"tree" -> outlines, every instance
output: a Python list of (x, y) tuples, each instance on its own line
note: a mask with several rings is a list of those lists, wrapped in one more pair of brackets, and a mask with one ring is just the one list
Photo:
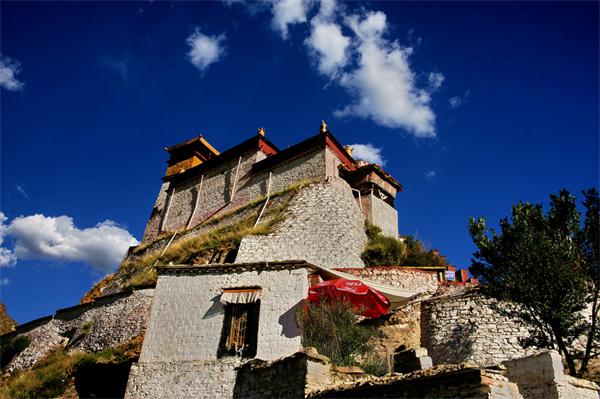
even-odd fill
[[(500, 233), (487, 228), (485, 218), (469, 219), (469, 231), (478, 249), (474, 254), (470, 270), (480, 281), (484, 293), (501, 301), (512, 302), (515, 306), (505, 307), (505, 312), (526, 322), (532, 334), (523, 344), (558, 349), (565, 359), (571, 375), (580, 375), (586, 372), (590, 359), (598, 355), (598, 302), (600, 291), (600, 270), (598, 262), (599, 199), (595, 188), (584, 192), (585, 199), (582, 203), (586, 211), (583, 226), (576, 205), (576, 199), (566, 190), (561, 190), (558, 195), (551, 195), (550, 210), (545, 214), (542, 205), (520, 202), (512, 207), (511, 218), (500, 219)], [(574, 342), (583, 338), (585, 342), (585, 350), (577, 349)], [(590, 315), (583, 311), (591, 306)]]

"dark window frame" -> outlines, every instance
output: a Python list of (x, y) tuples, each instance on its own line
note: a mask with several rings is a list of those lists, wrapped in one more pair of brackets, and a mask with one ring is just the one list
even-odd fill
[[(253, 303), (243, 304), (237, 304), (231, 303), (225, 304), (225, 312), (218, 350), (217, 357), (221, 357), (236, 356), (244, 358), (252, 358), (256, 356), (258, 340), (258, 333), (260, 310), (260, 300)], [(231, 339), (232, 335), (240, 338), (238, 334), (232, 333), (232, 324), (245, 314), (246, 316), (245, 329), (243, 337), (243, 344), (241, 348), (236, 348)]]

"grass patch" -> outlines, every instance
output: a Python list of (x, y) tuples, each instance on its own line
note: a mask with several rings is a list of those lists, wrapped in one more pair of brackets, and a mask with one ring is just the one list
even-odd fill
[(0, 389), (0, 399), (17, 398), (53, 398), (61, 396), (66, 390), (76, 370), (85, 364), (117, 364), (138, 357), (141, 346), (142, 338), (138, 337), (120, 346), (93, 353), (75, 352), (68, 354), (62, 348), (51, 351), (42, 359), (36, 363), (32, 369), (19, 372), (3, 380)]
[(375, 353), (369, 353), (360, 363), (360, 367), (368, 374), (379, 376), (385, 376), (388, 372), (388, 367), (387, 360), (383, 357)]
[[(191, 228), (178, 231), (178, 234), (185, 235), (199, 227), (207, 227), (216, 225), (222, 221), (245, 211), (257, 208), (263, 205), (267, 198), (266, 196), (261, 196), (239, 207), (216, 216), (210, 218), (202, 223)], [(270, 195), (270, 200), (272, 200), (290, 193), (296, 194), (302, 187), (316, 182), (316, 180), (310, 180), (304, 179)], [(155, 240), (144, 243), (142, 243), (132, 250), (132, 254), (139, 254), (152, 245), (157, 242), (171, 237), (175, 232), (169, 232), (161, 233)]]
[[(143, 287), (153, 286), (156, 282), (157, 276), (154, 266), (159, 260), (159, 264), (192, 264), (195, 258), (202, 257), (208, 258), (218, 251), (231, 251), (238, 248), (243, 238), (248, 235), (266, 235), (272, 233), (278, 224), (284, 220), (284, 214), (292, 197), (272, 207), (268, 207), (263, 216), (266, 221), (254, 227), (260, 209), (255, 205), (256, 210), (239, 222), (223, 226), (194, 237), (184, 237), (173, 242), (161, 256), (162, 249), (147, 253), (135, 259), (123, 262), (120, 271), (133, 274), (124, 284), (124, 290), (129, 291)], [(278, 192), (278, 197), (298, 189), (300, 185)]]

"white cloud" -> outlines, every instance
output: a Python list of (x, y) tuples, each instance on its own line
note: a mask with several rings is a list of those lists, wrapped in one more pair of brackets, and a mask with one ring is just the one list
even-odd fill
[(385, 166), (386, 162), (381, 153), (382, 152), (382, 148), (375, 147), (372, 143), (362, 144), (357, 143), (350, 146), (353, 150), (353, 158), (358, 160), (359, 159), (369, 163), (375, 163), (381, 166)]
[(15, 76), (20, 73), (21, 69), (20, 63), (16, 60), (6, 56), (0, 55), (0, 86), (10, 91), (19, 91), (23, 89), (24, 83), (18, 80)]
[[(0, 265), (6, 266), (15, 264), (17, 259), (35, 259), (50, 260), (62, 262), (82, 262), (104, 272), (108, 272), (114, 270), (129, 247), (138, 244), (137, 240), (125, 229), (112, 221), (108, 220), (89, 228), (80, 229), (74, 225), (72, 218), (67, 216), (49, 217), (39, 214), (28, 216), (21, 216), (12, 220), (10, 224), (5, 224), (7, 219), (0, 211), (0, 238), (9, 236), (15, 241), (13, 250), (0, 246)], [(2, 253), (8, 258), (3, 260)]]
[[(288, 36), (288, 27), (292, 24), (310, 23), (310, 34), (303, 40), (310, 56), (319, 73), (329, 78), (330, 82), (345, 88), (351, 97), (350, 102), (334, 111), (334, 116), (368, 118), (379, 125), (394, 129), (401, 128), (416, 137), (436, 137), (435, 114), (431, 107), (431, 95), (440, 88), (445, 78), (441, 72), (433, 72), (426, 75), (413, 73), (409, 60), (414, 48), (387, 39), (389, 31), (386, 15), (382, 12), (365, 11), (362, 7), (356, 15), (350, 15), (347, 10), (349, 6), (344, 4), (339, 5), (336, 0), (271, 0), (272, 26), (285, 40)], [(320, 4), (318, 13), (310, 14), (316, 4)], [(413, 41), (414, 32), (409, 32), (409, 40)]]
[(408, 61), (413, 48), (403, 48), (396, 42), (388, 42), (383, 37), (387, 29), (386, 16), (380, 12), (370, 12), (363, 18), (353, 16), (348, 18), (348, 23), (358, 38), (359, 63), (357, 68), (341, 76), (340, 84), (351, 92), (355, 97), (355, 102), (335, 112), (336, 116), (356, 116), (373, 119), (377, 124), (391, 128), (403, 128), (417, 137), (435, 137), (435, 115), (430, 106), (430, 92), (417, 88), (415, 78)]
[(102, 66), (118, 75), (122, 80), (126, 81), (129, 76), (130, 58), (129, 56), (119, 57), (110, 57), (108, 56), (103, 58), (101, 62)]
[(311, 1), (307, 0), (278, 0), (273, 2), (272, 11), (273, 15), (272, 24), (273, 28), (281, 34), (282, 38), (287, 39), (288, 35), (288, 25), (307, 22), (307, 16), (306, 16), (308, 9), (311, 5)]
[(348, 61), (347, 49), (350, 44), (349, 37), (344, 36), (339, 25), (329, 22), (319, 20), (314, 21), (310, 37), (306, 40), (306, 44), (311, 51), (312, 56), (316, 59), (319, 72), (324, 75), (332, 77), (336, 74), (338, 70), (346, 65)]
[(424, 176), (425, 180), (429, 181), (433, 179), (437, 175), (435, 171), (431, 170), (424, 172)]
[(467, 90), (464, 95), (460, 96), (451, 97), (449, 100), (450, 107), (454, 109), (456, 109), (463, 105), (465, 103), (466, 103), (470, 94), (470, 90)]
[(206, 71), (210, 65), (222, 59), (225, 55), (225, 47), (224, 43), (225, 39), (225, 35), (223, 34), (216, 36), (210, 36), (202, 34), (197, 28), (186, 40), (187, 44), (191, 47), (186, 57), (196, 68), (202, 72)]
[(6, 226), (7, 217), (0, 210), (0, 267), (9, 266), (13, 266), (16, 262), (16, 257), (11, 250), (3, 247), (2, 246), (5, 238), (8, 233), (8, 226)]
[[(18, 185), (16, 185), (16, 189), (25, 199), (29, 199), (28, 194), (23, 187), (24, 186)], [(1, 241), (0, 243), (1, 245)]]
[(429, 73), (428, 78), (429, 85), (432, 91), (439, 89), (442, 85), (445, 79), (444, 75), (440, 73), (436, 72), (433, 72)]
[(7, 286), (11, 283), (10, 282), (8, 278), (0, 278), (0, 286)]

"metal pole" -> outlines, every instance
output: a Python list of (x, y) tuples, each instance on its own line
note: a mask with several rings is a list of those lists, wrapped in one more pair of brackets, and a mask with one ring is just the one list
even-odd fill
[(271, 184), (272, 172), (269, 172), (269, 175), (267, 189), (267, 197), (263, 206), (255, 223), (253, 227), (255, 227), (258, 225), (261, 218), (264, 212), (269, 201), (270, 197)]
[(186, 230), (187, 230), (192, 222), (195, 215), (195, 213), (197, 209), (200, 197), (200, 194), (202, 190), (203, 185), (204, 175), (202, 175), (195, 203), (192, 213), (188, 222), (186, 226)]
[(232, 202), (236, 193), (238, 174), (242, 158), (240, 155), (238, 162), (238, 163), (235, 174), (234, 179), (231, 196), (229, 202)]

